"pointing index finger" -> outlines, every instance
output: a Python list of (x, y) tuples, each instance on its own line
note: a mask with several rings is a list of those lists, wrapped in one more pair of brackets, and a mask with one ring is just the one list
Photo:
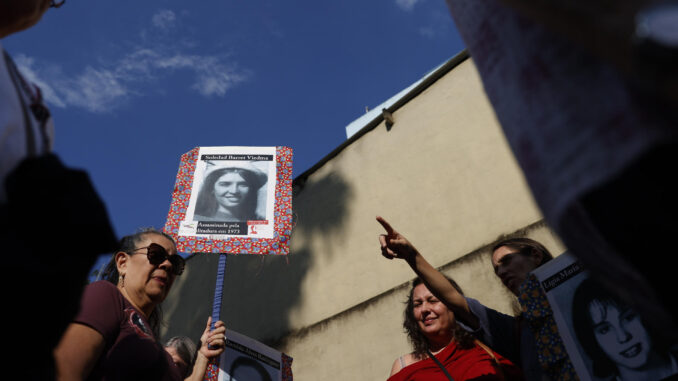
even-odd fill
[(377, 216), (376, 219), (382, 226), (386, 231), (388, 235), (390, 235), (394, 233), (394, 229), (391, 226), (385, 219), (380, 216)]

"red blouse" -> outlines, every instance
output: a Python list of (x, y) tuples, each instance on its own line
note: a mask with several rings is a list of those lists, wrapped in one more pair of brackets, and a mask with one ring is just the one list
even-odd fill
[[(492, 357), (482, 348), (476, 344), (471, 348), (467, 349), (458, 348), (456, 342), (452, 341), (448, 346), (435, 356), (445, 367), (455, 381), (473, 380), (478, 381), (502, 380), (511, 381), (523, 380), (522, 374), (519, 368), (507, 359), (493, 351), (502, 368), (499, 369)], [(388, 381), (449, 381), (437, 364), (430, 357), (407, 366), (389, 378)]]

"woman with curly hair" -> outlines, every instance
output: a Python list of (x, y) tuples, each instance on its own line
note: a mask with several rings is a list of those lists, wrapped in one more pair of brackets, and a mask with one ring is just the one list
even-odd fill
[[(473, 338), (471, 334), (456, 323), (454, 313), (441, 301), (431, 293), (421, 279), (417, 278), (413, 283), (406, 304), (403, 326), (414, 351), (400, 357), (394, 362), (389, 381), (442, 380), (517, 380), (522, 379), (520, 370), (508, 360)], [(461, 294), (461, 289), (453, 280), (443, 276), (449, 284)]]
[[(456, 321), (482, 341), (514, 363), (521, 365), (526, 380), (540, 381), (548, 378), (538, 358), (534, 332), (524, 319), (504, 314), (482, 305), (479, 301), (466, 297), (456, 288), (450, 285), (449, 281), (426, 260), (410, 241), (397, 231), (381, 217), (377, 217), (377, 221), (384, 227), (386, 233), (379, 236), (382, 255), (388, 259), (396, 258), (405, 260), (415, 273), (421, 278), (433, 295), (443, 302), (454, 314)], [(492, 264), (496, 275), (511, 292), (517, 296), (529, 273), (541, 265), (553, 258), (546, 248), (536, 241), (526, 238), (513, 238), (500, 240), (492, 248)]]

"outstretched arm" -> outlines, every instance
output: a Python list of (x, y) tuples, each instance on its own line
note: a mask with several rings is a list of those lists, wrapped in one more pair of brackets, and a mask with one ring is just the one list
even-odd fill
[(403, 235), (399, 233), (384, 219), (378, 216), (377, 220), (384, 228), (387, 234), (381, 234), (379, 237), (382, 255), (388, 259), (398, 258), (406, 261), (413, 270), (422, 280), (431, 292), (451, 309), (458, 319), (473, 329), (479, 328), (479, 324), (478, 320), (471, 312), (464, 296), (460, 294), (440, 272), (428, 263), (425, 259), (418, 251)]
[[(225, 324), (221, 321), (216, 321), (214, 330), (210, 331), (211, 317), (208, 318), (206, 327), (200, 339), (200, 347), (194, 364), (192, 374), (184, 381), (202, 381), (210, 361), (220, 355), (225, 350)], [(210, 344), (214, 349), (209, 348)]]

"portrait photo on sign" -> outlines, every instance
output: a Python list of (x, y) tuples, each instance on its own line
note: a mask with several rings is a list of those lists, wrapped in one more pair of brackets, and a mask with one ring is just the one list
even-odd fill
[(193, 221), (247, 222), (245, 221), (261, 221), (266, 220), (266, 204), (267, 194), (265, 186), (269, 180), (267, 175), (269, 161), (218, 161), (206, 160), (202, 183), (200, 184), (193, 215)]
[(273, 238), (273, 216), (275, 188), (276, 153), (274, 147), (201, 147), (195, 169), (190, 201), (186, 216), (182, 224), (182, 233), (199, 237), (225, 237), (234, 236), (260, 238)]
[(569, 356), (581, 380), (659, 380), (678, 373), (675, 343), (664, 342), (660, 333), (650, 331), (640, 316), (635, 310), (608, 291), (587, 273), (578, 261), (572, 256), (565, 253), (541, 267), (534, 272), (546, 293), (555, 320)]
[(227, 329), (226, 336), (226, 348), (219, 361), (219, 381), (278, 381), (282, 380), (282, 354), (275, 350), (248, 337)]

